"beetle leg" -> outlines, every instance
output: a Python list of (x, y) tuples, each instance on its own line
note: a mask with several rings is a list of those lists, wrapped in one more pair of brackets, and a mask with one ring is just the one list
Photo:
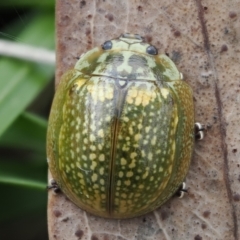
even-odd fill
[(85, 54), (86, 53), (82, 53), (81, 55), (76, 57), (77, 60), (81, 59)]
[(184, 195), (187, 191), (186, 187), (186, 183), (184, 182), (183, 181), (176, 193), (176, 196), (179, 198), (183, 198)]
[(180, 79), (183, 80), (184, 80), (183, 74), (180, 72)]
[(57, 183), (53, 178), (52, 180), (51, 178), (50, 183), (47, 187), (47, 189), (53, 189), (54, 193), (59, 193), (61, 191)]
[(201, 123), (196, 122), (195, 125), (195, 138), (198, 140), (202, 140), (204, 137), (204, 131), (205, 129)]

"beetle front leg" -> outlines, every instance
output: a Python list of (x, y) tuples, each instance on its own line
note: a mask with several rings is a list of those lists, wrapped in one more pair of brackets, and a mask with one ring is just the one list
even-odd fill
[(47, 189), (53, 189), (54, 193), (59, 193), (61, 190), (58, 185), (56, 181), (53, 179), (52, 180), (51, 178), (50, 183), (47, 187)]

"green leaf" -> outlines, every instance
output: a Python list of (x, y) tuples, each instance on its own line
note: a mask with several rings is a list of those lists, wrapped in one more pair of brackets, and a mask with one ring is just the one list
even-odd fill
[(40, 182), (29, 179), (26, 179), (18, 178), (14, 176), (4, 176), (0, 170), (0, 184), (4, 184), (18, 186), (25, 187), (25, 188), (42, 189), (40, 190), (46, 189), (46, 183), (44, 182)]
[[(0, 205), (0, 239), (6, 239), (10, 240), (19, 239), (47, 239), (46, 219), (47, 187), (47, 166), (45, 148), (46, 121), (34, 115), (24, 112), (26, 108), (31, 104), (31, 110), (35, 112), (39, 112), (39, 105), (46, 106), (46, 91), (41, 99), (39, 94), (48, 82), (53, 79), (54, 67), (46, 64), (34, 64), (30, 62), (7, 58), (1, 56), (0, 61), (0, 70), (1, 74), (0, 87), (0, 114), (1, 118), (0, 131), (0, 190), (1, 194)], [(28, 0), (11, 0), (7, 1), (0, 1), (2, 25), (0, 31), (0, 38), (13, 39), (21, 43), (52, 50), (54, 49), (54, 34), (55, 30), (54, 21), (54, 0), (48, 0), (37, 1)], [(35, 100), (37, 96), (42, 100), (40, 104), (38, 100)], [(48, 110), (44, 110), (45, 114)]]
[[(11, 222), (15, 220), (17, 216), (18, 217), (22, 217), (23, 220), (29, 212), (30, 213), (35, 216), (36, 212), (36, 211), (40, 211), (45, 212), (46, 210), (47, 196), (47, 190), (43, 191), (39, 191), (39, 189), (34, 190), (34, 189), (29, 190), (28, 188), (21, 188), (18, 186), (12, 186), (1, 184), (0, 183), (1, 198), (0, 213), (1, 211), (0, 218), (0, 223), (2, 223), (7, 220), (11, 220)], [(15, 239), (26, 239), (24, 238), (17, 238), (17, 236), (16, 235)], [(3, 232), (1, 227), (0, 235), (1, 237), (2, 231)], [(0, 238), (3, 239), (10, 239), (8, 238)]]
[(0, 114), (1, 118), (0, 131), (0, 136), (13, 122), (19, 115), (32, 101), (48, 82), (54, 71), (53, 67), (48, 67), (38, 66), (35, 64), (29, 64), (15, 60), (5, 59), (0, 62), (0, 70), (1, 74), (0, 89)]
[(39, 1), (27, 0), (10, 0), (6, 1), (2, 1), (0, 2), (0, 6), (5, 7), (11, 8), (12, 7), (16, 8), (17, 7), (33, 7), (37, 8), (39, 7), (50, 8), (54, 8), (55, 4), (55, 1), (53, 0), (43, 0)]
[(30, 113), (26, 113), (21, 114), (7, 131), (0, 138), (0, 147), (17, 148), (26, 149), (30, 149), (35, 152), (39, 153), (45, 156), (46, 135), (47, 127), (47, 122), (46, 120), (35, 115)]
[(1, 196), (0, 213), (0, 222), (20, 215), (26, 215), (28, 212), (35, 211), (41, 207), (43, 211), (46, 207), (47, 195), (47, 166), (46, 161), (42, 161), (42, 166), (40, 166), (38, 162), (25, 158), (24, 160), (16, 158), (12, 161), (10, 158), (5, 159), (4, 156), (1, 156), (0, 167), (0, 190), (3, 194)]
[[(36, 64), (3, 57), (0, 61), (1, 82), (0, 80), (0, 114), (1, 118), (0, 131), (0, 137), (13, 122), (36, 97), (51, 79), (54, 73), (54, 66), (47, 66), (43, 64)], [(44, 15), (37, 15), (20, 36), (21, 40), (33, 45), (37, 45), (42, 47), (53, 48), (54, 44), (54, 17), (47, 13)]]
[(55, 45), (55, 24), (54, 26), (55, 21), (53, 13), (50, 11), (44, 11), (42, 12), (35, 12), (32, 17), (32, 18), (28, 24), (25, 24), (25, 27), (21, 33), (18, 37), (23, 43), (33, 45), (33, 46), (44, 47), (48, 49), (54, 49)]

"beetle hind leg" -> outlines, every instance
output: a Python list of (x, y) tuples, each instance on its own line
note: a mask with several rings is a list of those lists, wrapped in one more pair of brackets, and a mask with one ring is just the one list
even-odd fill
[(176, 196), (179, 198), (183, 198), (184, 194), (187, 193), (186, 184), (187, 183), (183, 182), (182, 183), (176, 193)]
[(204, 132), (205, 128), (204, 127), (201, 123), (197, 122), (195, 124), (195, 136), (196, 140), (202, 140), (204, 137)]

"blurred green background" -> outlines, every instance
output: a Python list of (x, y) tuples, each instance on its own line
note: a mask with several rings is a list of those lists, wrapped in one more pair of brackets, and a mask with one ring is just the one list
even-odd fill
[[(3, 240), (44, 240), (48, 239), (47, 232), (47, 215), (46, 211), (47, 205), (47, 167), (45, 146), (46, 142), (46, 138), (47, 120), (54, 90), (54, 74), (55, 66), (47, 63), (42, 64), (0, 55), (0, 196), (0, 239)], [(9, 0), (7, 1), (0, 1), (0, 39), (26, 44), (51, 50), (54, 50), (54, 33), (55, 29), (54, 22), (54, 0), (43, 0), (39, 1), (27, 0)]]

